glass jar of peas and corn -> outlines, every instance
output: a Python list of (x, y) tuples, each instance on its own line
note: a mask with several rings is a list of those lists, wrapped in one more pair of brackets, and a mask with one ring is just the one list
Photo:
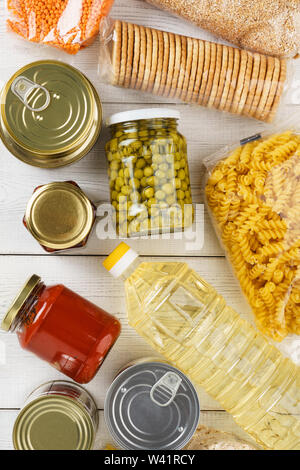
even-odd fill
[(107, 122), (111, 132), (111, 138), (106, 145), (106, 151), (109, 167), (109, 173), (111, 202), (116, 212), (117, 233), (122, 236), (137, 236), (145, 234), (171, 232), (184, 229), (193, 223), (193, 212), (186, 142), (185, 138), (178, 132), (177, 125), (180, 115), (177, 111), (162, 109), (144, 109), (116, 114), (110, 117)]

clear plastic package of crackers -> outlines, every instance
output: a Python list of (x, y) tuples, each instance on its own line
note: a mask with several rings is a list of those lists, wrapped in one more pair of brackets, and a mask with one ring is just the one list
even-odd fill
[(145, 0), (151, 4), (171, 12), (183, 18), (240, 47), (248, 49), (264, 54), (280, 57), (297, 57), (300, 53), (300, 0), (223, 0), (222, 2), (214, 0), (195, 0), (191, 1), (181, 0)]
[(287, 81), (287, 60), (238, 49), (222, 44), (184, 36), (125, 22), (115, 21), (105, 18), (100, 24), (100, 62), (99, 71), (101, 79), (116, 86), (134, 89), (162, 96), (180, 100), (184, 102), (250, 117), (266, 122), (272, 122), (276, 115)]
[(114, 0), (10, 0), (6, 0), (7, 25), (8, 29), (16, 33), (23, 38), (32, 42), (54, 46), (71, 54), (75, 54), (82, 48), (91, 44), (97, 36), (101, 19), (109, 13)]
[[(267, 135), (258, 134), (252, 137), (246, 138), (231, 148), (224, 149), (216, 155), (207, 158), (203, 161), (207, 169), (207, 178), (205, 190), (206, 203), (218, 236), (244, 293), (253, 311), (258, 328), (269, 337), (279, 342), (289, 335), (300, 335), (300, 132), (289, 129)], [(300, 337), (298, 341), (298, 355), (300, 347)]]

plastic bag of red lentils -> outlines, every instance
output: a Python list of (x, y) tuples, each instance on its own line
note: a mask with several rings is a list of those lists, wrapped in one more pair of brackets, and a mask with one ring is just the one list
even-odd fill
[(100, 20), (108, 14), (113, 4), (114, 0), (6, 0), (7, 22), (8, 28), (27, 40), (32, 42), (54, 46), (71, 54), (75, 54), (81, 49), (91, 44), (98, 34)]

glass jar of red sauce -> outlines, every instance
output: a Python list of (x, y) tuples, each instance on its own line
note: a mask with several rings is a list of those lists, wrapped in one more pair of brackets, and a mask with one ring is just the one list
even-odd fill
[(62, 285), (46, 286), (39, 276), (33, 275), (27, 282), (14, 301), (4, 318), (1, 327), (6, 331), (16, 332), (21, 347), (33, 353), (40, 358), (46, 361), (64, 374), (81, 384), (89, 383), (98, 371), (108, 353), (120, 334), (121, 326), (118, 320), (103, 310)]

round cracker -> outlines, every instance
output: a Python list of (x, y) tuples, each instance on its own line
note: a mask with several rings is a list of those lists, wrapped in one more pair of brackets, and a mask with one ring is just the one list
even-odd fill
[(229, 112), (231, 108), (233, 100), (234, 95), (236, 90), (238, 79), (240, 67), (241, 57), (241, 53), (239, 49), (234, 48), (234, 57), (233, 68), (232, 72), (229, 86), (229, 90), (224, 110)]
[(171, 89), (174, 71), (175, 59), (175, 49), (176, 45), (175, 40), (175, 35), (172, 33), (168, 33), (169, 37), (169, 60), (167, 76), (165, 89), (164, 94), (164, 96), (169, 96)]
[(145, 69), (144, 76), (141, 88), (142, 91), (147, 91), (148, 86), (151, 72), (152, 63), (152, 59), (153, 39), (152, 32), (150, 28), (145, 28), (146, 32), (146, 54)]
[(124, 87), (127, 88), (129, 87), (131, 81), (132, 67), (133, 58), (134, 46), (134, 25), (130, 23), (127, 23), (127, 58), (125, 76), (124, 83)]
[(264, 110), (269, 94), (271, 88), (272, 80), (273, 75), (275, 66), (275, 58), (273, 57), (268, 56), (267, 61), (267, 71), (261, 96), (255, 115), (256, 119), (261, 119), (262, 114)]
[(152, 56), (150, 70), (149, 83), (147, 89), (148, 92), (151, 92), (153, 89), (156, 76), (158, 61), (158, 33), (156, 29), (151, 29), (152, 37)]
[(112, 84), (114, 85), (118, 85), (119, 81), (120, 70), (121, 56), (122, 34), (122, 25), (121, 21), (117, 20), (114, 25), (113, 44), (112, 62), (113, 72)]
[(157, 93), (159, 95), (163, 95), (165, 91), (166, 82), (168, 73), (169, 60), (170, 48), (169, 33), (168, 33), (164, 31), (163, 34), (163, 55), (162, 72), (161, 76), (160, 87)]
[(239, 104), (243, 89), (248, 59), (248, 55), (246, 51), (241, 49), (240, 54), (241, 56), (239, 72), (235, 91), (232, 102), (232, 106), (231, 107), (230, 112), (235, 114), (237, 113)]
[(174, 96), (177, 98), (180, 98), (182, 91), (184, 81), (186, 72), (187, 58), (187, 37), (183, 36), (181, 36), (181, 56), (180, 69), (177, 86), (176, 92)]
[(247, 99), (243, 110), (243, 114), (246, 115), (249, 113), (253, 102), (257, 86), (260, 68), (261, 55), (258, 53), (254, 53), (253, 56), (253, 66), (249, 89)]
[(134, 89), (137, 81), (138, 72), (140, 63), (140, 55), (141, 37), (140, 28), (138, 25), (134, 25), (134, 49), (133, 60), (131, 78), (130, 87)]
[(211, 45), (211, 54), (209, 70), (208, 79), (202, 103), (202, 105), (207, 106), (210, 96), (213, 84), (214, 77), (215, 75), (216, 64), (217, 52), (217, 44), (212, 42)]
[(280, 61), (278, 58), (274, 58), (275, 63), (274, 65), (274, 69), (272, 81), (271, 86), (267, 100), (265, 107), (260, 119), (265, 121), (270, 112), (272, 104), (273, 104), (275, 97), (276, 92), (278, 88), (278, 84), (280, 75), (280, 71), (281, 67)]
[(187, 55), (185, 73), (184, 77), (184, 81), (180, 98), (183, 100), (185, 100), (188, 90), (191, 78), (191, 73), (193, 60), (194, 48), (194, 40), (188, 36), (187, 41)]
[(220, 78), (222, 66), (222, 58), (223, 48), (222, 44), (217, 44), (216, 46), (217, 50), (216, 55), (216, 59), (215, 72), (214, 74), (212, 86), (209, 99), (208, 100), (207, 105), (209, 108), (213, 107), (215, 99), (217, 94)]
[(182, 96), (182, 99), (187, 102), (191, 102), (192, 100), (193, 93), (196, 77), (198, 64), (199, 50), (199, 41), (196, 39), (192, 39), (193, 45), (193, 50), (192, 61), (190, 77), (189, 79), (187, 92), (186, 94)]
[(201, 84), (200, 88), (197, 102), (199, 103), (197, 104), (201, 104), (203, 100), (206, 87), (208, 80), (210, 68), (211, 48), (211, 43), (207, 41), (205, 41), (204, 48), (204, 64), (203, 68)]
[(258, 106), (263, 88), (267, 69), (267, 56), (261, 54), (260, 59), (260, 66), (259, 75), (258, 77), (256, 89), (253, 101), (249, 112), (248, 115), (252, 117), (254, 116)]
[(198, 40), (198, 61), (196, 74), (195, 83), (193, 91), (191, 100), (193, 103), (198, 102), (198, 100), (200, 88), (202, 81), (204, 65), (205, 55), (205, 42), (202, 40)]
[(158, 45), (158, 58), (156, 75), (154, 85), (152, 92), (157, 95), (160, 88), (161, 80), (163, 69), (163, 61), (164, 47), (164, 43), (163, 32), (158, 30), (157, 29)]
[(223, 92), (225, 83), (227, 69), (228, 67), (229, 49), (226, 45), (222, 45), (222, 64), (220, 74), (219, 82), (216, 95), (213, 106), (218, 109), (220, 105)]
[(118, 84), (122, 86), (124, 85), (126, 71), (127, 57), (127, 53), (128, 33), (127, 35), (128, 28), (127, 23), (123, 22), (122, 23), (122, 37), (121, 54), (120, 75)]
[(172, 81), (171, 90), (169, 96), (170, 97), (174, 97), (177, 89), (178, 81), (180, 72), (181, 64), (180, 66), (181, 56), (181, 38), (179, 35), (175, 34), (175, 60), (173, 77)]
[(139, 26), (140, 32), (140, 55), (139, 62), (137, 79), (136, 83), (135, 88), (139, 90), (141, 87), (143, 82), (145, 70), (146, 62), (146, 46), (147, 48), (146, 41), (146, 31), (144, 27), (143, 26)]
[(252, 53), (248, 52), (247, 53), (248, 57), (247, 64), (243, 88), (239, 104), (237, 110), (237, 114), (242, 114), (247, 98), (250, 86), (253, 66), (253, 57)]
[[(231, 88), (232, 78), (234, 72), (235, 64), (235, 56), (238, 55), (234, 52), (237, 50), (231, 47), (228, 47), (228, 61), (227, 68), (225, 72), (225, 80), (224, 87), (221, 98), (219, 108), (221, 110), (226, 110), (227, 105), (230, 109), (231, 101), (231, 99), (229, 102), (229, 96)], [(238, 64), (239, 60), (239, 56), (236, 57), (236, 61)], [(237, 49), (238, 53), (240, 52)], [(232, 91), (232, 95), (233, 97), (233, 93)]]
[(273, 103), (269, 114), (266, 118), (266, 122), (270, 123), (273, 121), (277, 111), (282, 95), (284, 88), (284, 84), (286, 80), (287, 74), (287, 63), (285, 59), (281, 59), (280, 61), (281, 65), (280, 76), (277, 89), (276, 91), (275, 98)]

